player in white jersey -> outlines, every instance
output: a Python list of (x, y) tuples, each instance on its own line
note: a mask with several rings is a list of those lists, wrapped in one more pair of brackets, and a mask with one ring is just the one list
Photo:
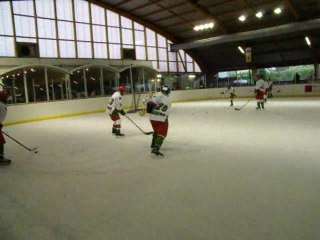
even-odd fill
[(147, 103), (152, 99), (153, 95), (154, 97), (155, 92), (149, 92), (149, 94), (142, 99), (142, 102), (145, 107), (146, 108), (144, 108), (139, 111), (139, 115), (142, 116), (144, 116), (146, 113), (147, 108), (146, 110)]
[(268, 81), (264, 81), (264, 86), (263, 84), (264, 92), (264, 103), (268, 102), (267, 101), (268, 93), (269, 85)]
[(11, 163), (11, 160), (4, 157), (4, 145), (6, 142), (4, 137), (2, 131), (3, 124), (2, 124), (6, 117), (7, 111), (6, 105), (5, 104), (8, 97), (8, 96), (7, 92), (3, 91), (0, 91), (0, 165), (7, 165)]
[(265, 94), (264, 83), (265, 81), (262, 79), (260, 75), (257, 75), (256, 77), (257, 81), (256, 82), (255, 89), (257, 104), (257, 108), (255, 109), (261, 109), (261, 106), (263, 110), (264, 108), (264, 92)]
[(152, 148), (151, 153), (152, 153), (158, 156), (163, 156), (163, 154), (159, 151), (163, 143), (163, 142), (167, 135), (169, 123), (168, 125), (168, 117), (170, 113), (171, 109), (171, 101), (169, 97), (170, 92), (170, 88), (167, 86), (163, 86), (160, 93), (153, 96), (151, 100), (147, 104), (147, 112), (150, 113), (150, 121), (154, 131), (151, 147)]
[(107, 111), (109, 115), (113, 122), (112, 133), (113, 134), (114, 134), (117, 136), (124, 136), (124, 134), (122, 134), (120, 130), (121, 128), (121, 119), (119, 114), (124, 115), (126, 114), (123, 109), (122, 102), (122, 97), (125, 93), (126, 91), (126, 87), (124, 86), (120, 86), (118, 89), (118, 91), (114, 93), (113, 94), (109, 100), (108, 106), (107, 107)]
[(230, 107), (234, 106), (233, 105), (233, 101), (236, 95), (235, 93), (235, 89), (230, 85), (228, 85), (227, 90), (226, 90), (223, 92), (220, 93), (225, 94), (229, 94), (230, 103)]

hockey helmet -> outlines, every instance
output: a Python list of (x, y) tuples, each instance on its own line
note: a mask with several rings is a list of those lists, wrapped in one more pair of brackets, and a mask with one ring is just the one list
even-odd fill
[(118, 89), (120, 93), (122, 93), (126, 92), (126, 87), (123, 85), (121, 85), (121, 87), (120, 85)]
[(0, 101), (6, 101), (8, 98), (8, 93), (5, 91), (0, 91)]
[(161, 92), (165, 95), (169, 95), (170, 93), (170, 88), (168, 86), (164, 85), (161, 90)]

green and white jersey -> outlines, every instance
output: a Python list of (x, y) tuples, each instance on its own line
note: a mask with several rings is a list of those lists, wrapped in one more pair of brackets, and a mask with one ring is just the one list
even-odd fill
[(165, 122), (167, 119), (170, 113), (171, 109), (171, 101), (169, 97), (161, 93), (154, 95), (151, 100), (156, 106), (155, 107), (150, 114), (150, 120)]

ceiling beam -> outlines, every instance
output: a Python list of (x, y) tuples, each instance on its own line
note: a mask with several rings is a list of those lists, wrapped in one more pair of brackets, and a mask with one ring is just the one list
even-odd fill
[(218, 20), (207, 8), (199, 4), (199, 0), (185, 0), (186, 2), (198, 11), (205, 15), (207, 17), (208, 17), (213, 20), (216, 26), (220, 28), (223, 32), (224, 33), (228, 33), (230, 32), (223, 23)]
[(114, 7), (118, 7), (125, 4), (130, 2), (135, 0), (126, 0), (124, 1), (123, 1), (117, 4), (113, 5)]
[[(165, 17), (155, 20), (152, 21), (155, 23), (156, 23), (170, 19), (177, 18), (177, 15), (173, 15), (169, 17)], [(178, 15), (181, 16), (187, 15), (191, 13), (195, 13), (197, 11), (193, 10), (188, 11), (180, 14)]]
[(166, 0), (152, 0), (154, 1), (149, 1), (148, 3), (141, 5), (138, 6), (127, 11), (129, 13), (131, 13), (137, 10), (141, 10), (142, 9), (156, 4), (160, 2), (164, 1)]
[(297, 10), (294, 6), (292, 0), (287, 0), (287, 3), (290, 10), (294, 16), (294, 17), (296, 20), (300, 20), (300, 16)]
[(205, 47), (223, 43), (242, 41), (254, 39), (258, 39), (262, 38), (275, 36), (285, 34), (316, 29), (320, 28), (320, 18), (315, 19), (306, 21), (288, 24), (262, 29), (252, 31), (237, 33), (233, 34), (223, 35), (216, 37), (209, 38), (192, 41), (178, 44), (174, 44), (172, 48), (174, 50), (187, 49), (191, 49), (201, 47)]
[[(145, 14), (146, 15), (138, 15), (143, 18), (148, 17), (152, 15), (155, 15), (166, 11), (165, 9), (161, 9), (159, 10)], [(182, 2), (171, 6), (169, 7), (172, 9), (177, 8), (186, 4), (183, 2)]]

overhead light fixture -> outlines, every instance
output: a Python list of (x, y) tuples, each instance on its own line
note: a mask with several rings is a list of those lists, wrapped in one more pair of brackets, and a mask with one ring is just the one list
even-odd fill
[(282, 12), (282, 9), (279, 7), (274, 9), (274, 13), (278, 15), (279, 14)]
[(238, 46), (239, 51), (243, 54), (245, 53), (242, 47), (240, 46)]
[(240, 20), (238, 21), (244, 22), (246, 20), (246, 16), (245, 15), (241, 15), (238, 19)]
[(254, 15), (258, 18), (262, 18), (263, 16), (263, 12), (261, 11), (258, 12)]
[(196, 77), (194, 74), (191, 74), (187, 76), (189, 77), (187, 78), (192, 79)]
[(306, 35), (305, 40), (308, 46), (311, 46), (311, 42), (308, 36), (307, 37)]
[(161, 74), (157, 74), (156, 76), (157, 78), (161, 78), (163, 76)]
[(214, 23), (212, 22), (210, 23), (208, 23), (200, 25), (196, 25), (193, 29), (196, 31), (200, 31), (208, 29), (212, 29), (214, 27)]

